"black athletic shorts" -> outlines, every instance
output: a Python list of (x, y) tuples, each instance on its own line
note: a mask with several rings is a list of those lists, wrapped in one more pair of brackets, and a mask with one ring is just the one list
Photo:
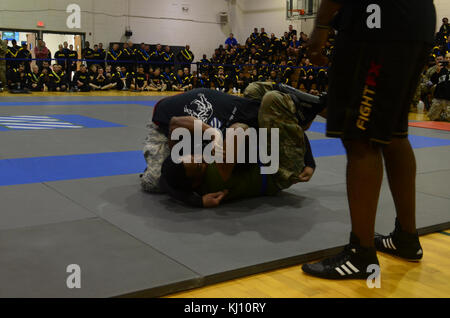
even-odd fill
[(389, 144), (392, 138), (403, 138), (408, 136), (408, 115), (411, 103), (418, 85), (421, 73), (426, 63), (431, 48), (429, 44), (417, 42), (356, 42), (342, 36), (338, 36), (335, 53), (333, 57), (330, 72), (329, 92), (327, 116), (327, 137), (338, 137), (344, 140), (359, 140), (363, 139), (382, 144)]

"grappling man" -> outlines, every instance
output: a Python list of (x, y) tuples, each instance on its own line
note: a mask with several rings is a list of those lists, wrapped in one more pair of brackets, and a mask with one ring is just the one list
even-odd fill
[[(198, 89), (162, 100), (155, 106), (152, 120), (148, 123), (149, 133), (143, 153), (147, 163), (147, 169), (141, 177), (142, 188), (149, 192), (166, 192), (172, 197), (189, 205), (200, 207), (215, 207), (223, 201), (262, 195), (273, 195), (297, 182), (308, 182), (314, 173), (315, 165), (308, 139), (305, 133), (312, 121), (325, 107), (325, 98), (309, 95), (285, 85), (276, 85), (260, 82), (251, 84), (244, 93), (244, 98), (226, 94), (209, 89)], [(272, 175), (260, 174), (260, 164), (216, 164), (174, 163), (169, 155), (172, 144), (168, 137), (174, 129), (181, 127), (193, 132), (195, 120), (202, 120), (202, 132), (212, 127), (221, 131), (224, 136), (227, 128), (268, 128), (269, 134), (271, 128), (278, 128), (280, 137), (279, 146), (279, 171)]]

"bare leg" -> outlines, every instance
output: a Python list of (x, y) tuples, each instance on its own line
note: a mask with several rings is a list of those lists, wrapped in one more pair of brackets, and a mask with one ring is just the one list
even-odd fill
[(352, 231), (360, 240), (360, 245), (364, 247), (374, 247), (374, 233), (376, 214), (383, 173), (382, 157), (380, 147), (369, 142), (370, 141), (356, 140), (354, 141), (345, 141), (344, 144), (347, 151), (347, 192), (352, 224)]
[(415, 190), (416, 164), (415, 156), (409, 141), (407, 138), (394, 138), (392, 143), (383, 148), (383, 154), (385, 161), (385, 165), (390, 188), (395, 204), (397, 214), (397, 218), (403, 230), (409, 233), (416, 234), (415, 212), (416, 212), (415, 202), (416, 188)]

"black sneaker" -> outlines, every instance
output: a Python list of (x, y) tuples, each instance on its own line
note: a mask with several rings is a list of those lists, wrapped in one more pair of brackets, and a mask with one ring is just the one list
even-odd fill
[(359, 239), (351, 232), (350, 240), (350, 244), (347, 245), (342, 252), (335, 256), (323, 260), (317, 263), (303, 265), (301, 270), (310, 275), (322, 278), (339, 280), (346, 279), (366, 279), (374, 272), (370, 268), (368, 273), (368, 267), (373, 264), (379, 266), (375, 248), (364, 248), (359, 245)]
[(406, 259), (412, 261), (417, 261), (421, 260), (423, 256), (423, 251), (419, 239), (417, 232), (414, 234), (404, 232), (401, 228), (400, 224), (396, 218), (394, 231), (387, 236), (384, 236), (377, 233), (375, 235), (375, 246), (378, 251), (383, 252), (388, 254)]

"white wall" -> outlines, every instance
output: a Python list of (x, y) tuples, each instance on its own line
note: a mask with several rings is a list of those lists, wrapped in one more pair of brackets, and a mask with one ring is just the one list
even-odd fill
[[(182, 46), (189, 44), (197, 60), (201, 59), (203, 53), (211, 55), (218, 44), (224, 42), (230, 31), (229, 26), (224, 26), (219, 23), (219, 12), (228, 12), (228, 2), (224, 0), (158, 0), (154, 1), (144, 0), (132, 0), (130, 10), (130, 25), (133, 32), (132, 41), (136, 43), (146, 41), (152, 43), (159, 43)], [(181, 7), (188, 7), (189, 11), (184, 13)]]
[(278, 37), (281, 37), (288, 28), (291, 23), (298, 32), (302, 31), (308, 33), (312, 31), (313, 19), (291, 20), (286, 20), (286, 0), (231, 0), (232, 6), (230, 13), (233, 32), (240, 43), (244, 43), (247, 38), (253, 31), (255, 27), (259, 28), (264, 27), (268, 34), (273, 33)]
[[(195, 55), (200, 58), (203, 52), (210, 55), (220, 42), (224, 41), (230, 31), (230, 27), (219, 24), (218, 20), (219, 12), (228, 11), (228, 1), (224, 0), (0, 0), (0, 28), (25, 29), (40, 29), (44, 31), (85, 32), (87, 40), (93, 43), (103, 42), (106, 46), (109, 42), (115, 42), (127, 40), (124, 36), (126, 26), (130, 26), (133, 33), (131, 40), (137, 43), (141, 42), (154, 43), (160, 42), (165, 44), (183, 46), (189, 43)], [(69, 14), (66, 12), (67, 4), (75, 3), (81, 6), (81, 29), (67, 29), (66, 21)], [(38, 20), (46, 23), (44, 28), (36, 28)], [(183, 12), (182, 7), (189, 7), (188, 12)]]
[(435, 8), (436, 6), (437, 18), (437, 29), (438, 31), (442, 24), (442, 18), (446, 17), (450, 19), (450, 1), (448, 0), (434, 0)]

